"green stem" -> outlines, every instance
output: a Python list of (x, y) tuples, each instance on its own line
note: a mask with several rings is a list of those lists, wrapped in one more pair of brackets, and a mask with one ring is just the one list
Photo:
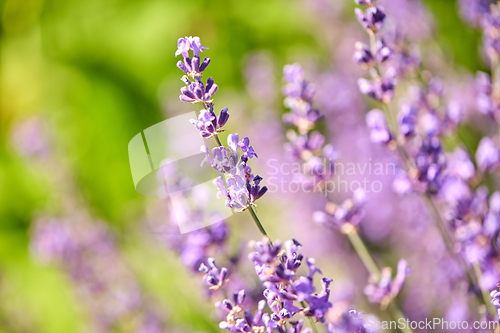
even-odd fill
[(220, 288), (221, 291), (225, 299), (229, 299), (226, 292), (223, 288)]
[(381, 274), (380, 270), (378, 266), (370, 254), (364, 243), (357, 232), (354, 226), (350, 225), (349, 227), (352, 229), (345, 232), (348, 238), (355, 250), (359, 257), (370, 274), (372, 274), (380, 278)]
[[(311, 327), (314, 333), (319, 333), (316, 326), (314, 321), (311, 317), (307, 317)], [(307, 305), (304, 300), (303, 302), (302, 300), (301, 305), (302, 307), (306, 308), (307, 306)]]
[(377, 51), (376, 47), (376, 43), (377, 39), (376, 38), (376, 34), (374, 33), (369, 33), (370, 41), (370, 51), (375, 58)]
[(256, 213), (251, 204), (249, 204), (248, 209), (258, 228), (262, 234), (264, 236), (268, 238), (270, 242), (271, 245), (273, 245), (271, 240), (263, 226), (260, 221), (256, 214)]
[(219, 147), (222, 147), (223, 145), (220, 140), (217, 134), (216, 133), (214, 137)]

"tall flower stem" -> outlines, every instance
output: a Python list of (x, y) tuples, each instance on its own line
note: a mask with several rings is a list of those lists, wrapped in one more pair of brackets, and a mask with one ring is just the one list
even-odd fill
[[(454, 242), (441, 215), (429, 193), (427, 191), (422, 194), (427, 207), (431, 212), (436, 225), (438, 229), (450, 255), (458, 262), (462, 265), (468, 281), (477, 291), (481, 289), (479, 285), (478, 280), (466, 263), (463, 257), (454, 250)], [(411, 170), (411, 165), (407, 154), (403, 147), (396, 141), (397, 149), (404, 166), (407, 172)], [(489, 302), (477, 294), (479, 301), (483, 303), (488, 307)], [(388, 105), (384, 104), (385, 108), (384, 109), (388, 115), (392, 114)], [(390, 126), (391, 133), (395, 133), (396, 127)]]
[(217, 134), (216, 133), (214, 137), (219, 147), (222, 147), (223, 145), (220, 140)]
[[(363, 241), (357, 232), (356, 227), (349, 223), (345, 223), (341, 229), (344, 234), (346, 234), (351, 244), (355, 250), (362, 262), (365, 267), (370, 274), (376, 276), (379, 280), (381, 276), (381, 271), (371, 255)], [(402, 319), (405, 320), (406, 318), (403, 313), (399, 304), (395, 298), (389, 303), (387, 308), (392, 317), (396, 320)], [(409, 327), (404, 326), (400, 329), (404, 333), (413, 333), (413, 330)]]
[(272, 242), (265, 229), (259, 219), (252, 205), (250, 203), (248, 206), (248, 210), (250, 213), (255, 223), (262, 234), (264, 236), (268, 238), (269, 239), (271, 246), (272, 244)]
[[(445, 223), (434, 202), (427, 191), (423, 196), (427, 206), (434, 216), (434, 220), (448, 251), (453, 258), (463, 266), (466, 275), (469, 283), (477, 290), (481, 290), (481, 293), (484, 294), (481, 289), (476, 276), (470, 269), (462, 256), (456, 253), (453, 248), (454, 241), (453, 240), (449, 233)], [(390, 132), (396, 135), (397, 131), (397, 123), (393, 113), (392, 112), (389, 104), (383, 102), (383, 108), (388, 120)], [(395, 138), (396, 147), (401, 160), (407, 172), (411, 171), (411, 164), (408, 156), (403, 146)], [(370, 48), (372, 52), (376, 52), (376, 46), (377, 40), (375, 34), (370, 34)], [(488, 299), (477, 295), (480, 302), (484, 302), (487, 308), (489, 304)], [(376, 73), (379, 75), (380, 71), (375, 64)], [(492, 70), (492, 75), (494, 74), (495, 70)]]
[(363, 241), (359, 235), (356, 229), (352, 224), (347, 223), (342, 226), (342, 232), (347, 235), (348, 239), (366, 268), (370, 274), (380, 277), (381, 276), (381, 272), (378, 266), (369, 252)]
[[(448, 231), (446, 224), (429, 193), (427, 191), (422, 194), (427, 207), (431, 211), (433, 218), (449, 253), (454, 259), (462, 265), (468, 281), (476, 290), (481, 290), (481, 294), (484, 294), (479, 284), (477, 274), (473, 274), (462, 256), (454, 251), (454, 242)], [(398, 152), (407, 172), (411, 169), (409, 159), (403, 147), (397, 142), (396, 143)], [(477, 295), (479, 302), (484, 303), (486, 307), (490, 308), (488, 298), (484, 298), (484, 296)], [(388, 105), (385, 105), (386, 113), (390, 114), (391, 113)], [(395, 128), (390, 128), (391, 132), (394, 132)]]

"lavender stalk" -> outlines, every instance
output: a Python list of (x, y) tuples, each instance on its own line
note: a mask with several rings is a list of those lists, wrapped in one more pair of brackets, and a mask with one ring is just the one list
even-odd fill
[[(295, 127), (297, 131), (291, 130), (286, 134), (290, 141), (286, 146), (290, 155), (303, 163), (305, 172), (301, 181), (315, 191), (326, 191), (327, 182), (333, 173), (333, 169), (324, 170), (323, 160), (333, 162), (337, 156), (335, 148), (329, 144), (325, 145), (325, 137), (315, 130), (315, 123), (321, 119), (321, 113), (312, 107), (314, 88), (309, 82), (305, 81), (302, 69), (298, 64), (284, 66), (283, 73), (287, 85), (283, 88), (283, 92), (286, 97), (284, 103), (291, 111), (283, 116), (284, 122)], [(364, 213), (362, 207), (365, 200), (365, 192), (359, 188), (353, 195), (353, 200), (349, 199), (338, 205), (329, 199), (324, 212), (316, 212), (314, 218), (318, 222), (339, 228), (348, 238), (362, 262), (375, 280), (374, 284), (384, 280), (380, 269), (373, 259), (357, 232), (356, 227), (363, 217)], [(370, 292), (376, 293), (380, 291), (383, 296), (373, 301), (380, 303), (384, 309), (392, 301), (396, 302), (395, 298), (403, 286), (405, 273), (400, 273), (403, 279), (393, 284), (394, 290), (388, 291), (375, 285)], [(401, 313), (398, 306), (390, 306), (389, 311), (395, 319), (405, 318)], [(404, 328), (404, 332), (411, 332), (410, 328)]]
[[(239, 138), (238, 134), (232, 134), (228, 136), (228, 147), (223, 146), (217, 134), (224, 132), (223, 126), (227, 123), (229, 116), (228, 109), (224, 108), (217, 117), (214, 110), (213, 96), (218, 88), (211, 76), (207, 81), (205, 85), (202, 81), (202, 73), (211, 61), (206, 57), (200, 64), (200, 53), (208, 48), (202, 46), (199, 37), (187, 37), (178, 39), (178, 49), (174, 55), (183, 55), (184, 61), (177, 62), (177, 67), (185, 73), (181, 80), (187, 85), (181, 89), (180, 101), (194, 103), (201, 103), (204, 109), (200, 111), (198, 120), (190, 120), (199, 131), (202, 137), (208, 139), (213, 137), (219, 147), (211, 149), (211, 157), (207, 147), (202, 147), (202, 151), (206, 153), (206, 161), (217, 170), (229, 176), (227, 186), (228, 192), (221, 176), (214, 182), (219, 189), (219, 193), (228, 196), (227, 206), (242, 211), (248, 210), (262, 235), (268, 237), (266, 232), (254, 209), (256, 200), (263, 196), (268, 191), (266, 186), (260, 187), (261, 177), (256, 174), (255, 178), (251, 173), (251, 168), (246, 164), (251, 157), (258, 157), (253, 148), (249, 144), (248, 137), (238, 142)], [(243, 154), (240, 158), (238, 154), (238, 149), (242, 150)], [(189, 58), (189, 51), (193, 52), (193, 58)]]
[[(473, 259), (469, 265), (461, 255), (455, 251), (455, 243), (448, 230), (431, 196), (437, 193), (444, 197), (451, 210), (455, 212), (457, 220), (463, 220), (468, 209), (467, 204), (470, 191), (465, 181), (472, 176), (449, 167), (441, 148), (440, 135), (445, 127), (452, 128), (458, 124), (447, 114), (442, 122), (439, 116), (438, 110), (443, 88), (440, 79), (434, 78), (428, 84), (427, 91), (434, 95), (434, 99), (427, 99), (426, 92), (421, 92), (415, 104), (406, 106), (399, 115), (397, 124), (389, 107), (396, 84), (396, 75), (390, 75), (394, 80), (388, 81), (382, 74), (381, 65), (392, 57), (393, 51), (402, 49), (394, 42), (387, 47), (383, 39), (377, 40), (377, 34), (382, 27), (385, 16), (381, 7), (375, 6), (374, 1), (357, 1), (357, 4), (364, 7), (364, 11), (358, 7), (355, 11), (357, 18), (370, 36), (370, 52), (365, 51), (365, 56), (360, 57), (362, 50), (358, 50), (355, 57), (361, 65), (369, 69), (374, 80), (359, 79), (358, 84), (361, 92), (383, 103), (386, 116), (391, 124), (387, 129), (382, 115), (377, 122), (369, 121), (378, 110), (371, 110), (367, 116), (367, 123), (372, 133), (372, 141), (386, 144), (392, 150), (397, 149), (404, 168), (402, 174), (406, 175), (396, 180), (400, 183), (394, 188), (399, 189), (400, 194), (409, 191), (413, 188), (421, 193), (429, 209), (434, 216), (434, 220), (451, 256), (463, 266), (469, 284), (474, 287), (476, 296), (488, 307), (481, 281), (481, 269), (471, 272), (471, 266), (477, 266), (477, 259)], [(394, 137), (398, 124), (402, 139), (408, 143), (413, 137), (417, 136), (417, 112), (421, 109), (425, 110), (423, 125), (422, 143), (416, 156), (409, 156), (398, 137)], [(396, 73), (394, 67), (385, 66), (385, 73)], [(387, 134), (381, 141), (376, 134), (382, 132)], [(400, 65), (400, 74), (404, 74), (404, 65)], [(485, 150), (496, 149), (488, 146)]]

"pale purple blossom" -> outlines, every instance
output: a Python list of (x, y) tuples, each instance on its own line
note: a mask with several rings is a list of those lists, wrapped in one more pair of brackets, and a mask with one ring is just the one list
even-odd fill
[(476, 161), (479, 168), (483, 171), (491, 170), (493, 168), (498, 164), (500, 157), (500, 153), (498, 147), (491, 138), (487, 137), (483, 137), (480, 142), (476, 152)]

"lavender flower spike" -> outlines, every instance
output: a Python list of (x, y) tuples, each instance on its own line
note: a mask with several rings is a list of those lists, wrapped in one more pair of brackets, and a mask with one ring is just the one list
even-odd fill
[(495, 306), (496, 307), (499, 319), (500, 319), (500, 292), (497, 290), (493, 290), (490, 294), (490, 295), (492, 299), (491, 304)]
[(205, 273), (204, 279), (203, 280), (209, 285), (211, 290), (216, 290), (220, 288), (226, 284), (229, 280), (227, 278), (228, 272), (227, 268), (223, 267), (224, 268), (219, 269), (215, 263), (215, 260), (212, 258), (208, 258), (207, 260), (209, 267), (202, 263), (199, 268), (199, 271)]

